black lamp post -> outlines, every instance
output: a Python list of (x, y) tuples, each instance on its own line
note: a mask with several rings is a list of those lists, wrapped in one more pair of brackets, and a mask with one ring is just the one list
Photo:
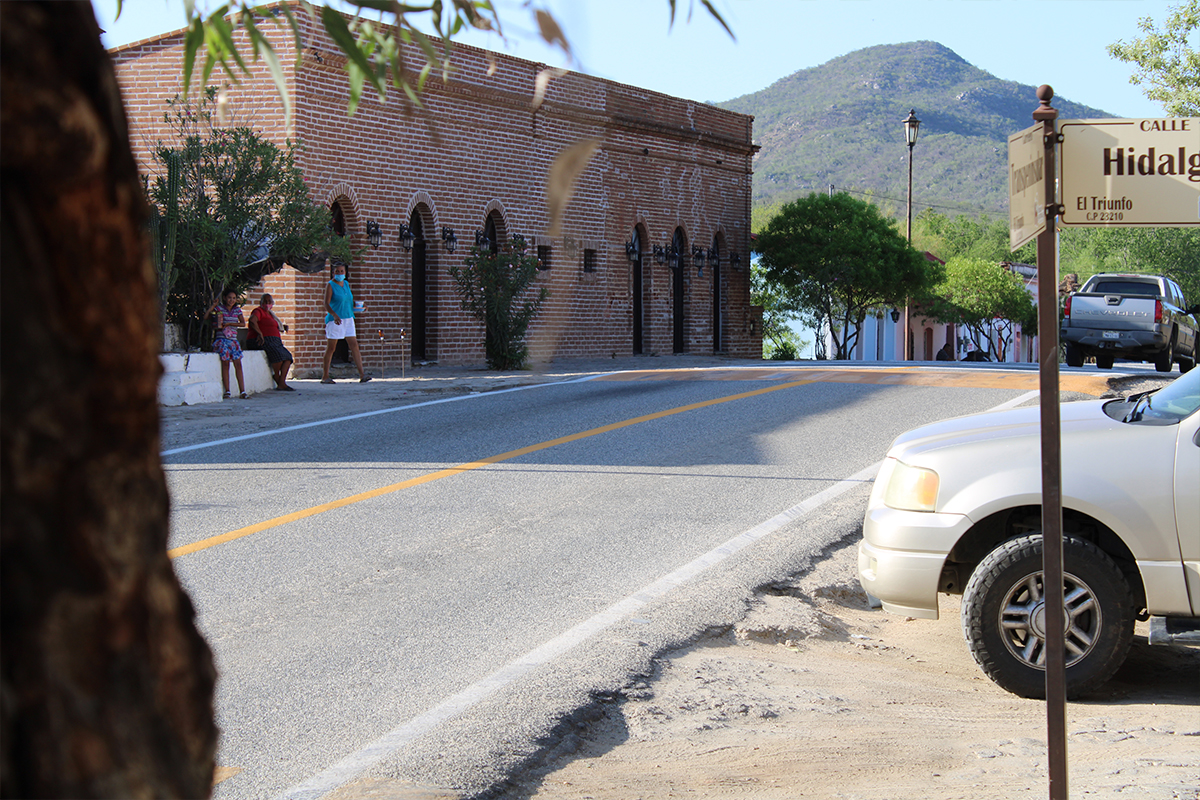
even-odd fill
[[(907, 239), (911, 246), (912, 234), (912, 187), (913, 149), (917, 140), (921, 122), (915, 115), (915, 109), (912, 109), (903, 123), (908, 151), (908, 181), (907, 204)], [(904, 316), (904, 332), (903, 336), (904, 360), (909, 361), (913, 360), (912, 346), (910, 332), (910, 306), (906, 297)]]

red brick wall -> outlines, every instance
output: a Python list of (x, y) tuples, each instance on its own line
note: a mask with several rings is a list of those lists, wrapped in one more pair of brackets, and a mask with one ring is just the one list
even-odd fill
[[(668, 245), (677, 227), (683, 230), (688, 247), (720, 245), (721, 351), (739, 357), (761, 355), (761, 325), (750, 306), (748, 282), (752, 117), (574, 73), (552, 80), (541, 108), (531, 108), (535, 77), (543, 65), (456, 44), (452, 82), (429, 79), (419, 109), (407, 108), (394, 90), (383, 105), (368, 88), (354, 116), (347, 117), (348, 91), (342, 56), (321, 28), (299, 14), (305, 48), (298, 67), (290, 35), (273, 36), (288, 74), (296, 116), (285, 129), (283, 109), (264, 68), (229, 91), (233, 120), (255, 124), (273, 138), (298, 137), (306, 147), (300, 163), (316, 201), (342, 204), (354, 247), (365, 247), (365, 221), (375, 219), (384, 231), (384, 245), (359, 257), (349, 270), (355, 296), (367, 309), (356, 321), (367, 368), (400, 366), (402, 330), (412, 340), (412, 257), (396, 240), (398, 228), (418, 209), (427, 235), (427, 357), (449, 365), (483, 362), (483, 327), (461, 310), (446, 268), (455, 259), (460, 261), (490, 212), (499, 212), (504, 234), (523, 234), (532, 246), (550, 246), (552, 268), (539, 276), (551, 295), (529, 331), (530, 352), (536, 360), (631, 353), (633, 328), (631, 268), (623, 248), (637, 224), (644, 228), (644, 353), (670, 354), (673, 349), (673, 287), (670, 267), (653, 263), (651, 245)], [(179, 89), (181, 37), (176, 35), (125, 46), (113, 51), (140, 162), (147, 169), (151, 144), (167, 134), (161, 122), (165, 101)], [(292, 330), (287, 340), (300, 370), (319, 368), (324, 348), (322, 296), (328, 274), (307, 276), (287, 268), (264, 282)], [(567, 145), (588, 138), (599, 140), (600, 148), (579, 181), (558, 236), (547, 237), (546, 177), (556, 155)], [(684, 293), (686, 353), (713, 353), (713, 269), (699, 273), (688, 258)], [(454, 228), (460, 247), (452, 256), (441, 245), (442, 226)], [(583, 272), (583, 249), (595, 250), (596, 271)], [(729, 253), (741, 253), (742, 271), (730, 269)], [(423, 57), (413, 52), (408, 63), (419, 66)]]

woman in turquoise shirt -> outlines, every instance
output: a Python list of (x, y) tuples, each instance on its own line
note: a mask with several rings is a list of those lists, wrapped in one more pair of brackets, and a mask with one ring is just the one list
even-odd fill
[(332, 267), (332, 279), (328, 283), (325, 291), (324, 304), (327, 311), (325, 321), (327, 344), (323, 364), (323, 377), (320, 383), (327, 384), (335, 383), (329, 373), (333, 354), (339, 340), (345, 339), (354, 362), (358, 369), (361, 383), (366, 383), (372, 379), (365, 373), (357, 341), (353, 311), (354, 303), (353, 296), (346, 277), (346, 265), (335, 262)]

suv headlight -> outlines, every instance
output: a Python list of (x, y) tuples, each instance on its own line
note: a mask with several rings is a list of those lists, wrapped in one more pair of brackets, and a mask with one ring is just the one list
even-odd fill
[(932, 470), (911, 466), (895, 460), (884, 498), (885, 505), (900, 510), (935, 512), (939, 485), (939, 476)]

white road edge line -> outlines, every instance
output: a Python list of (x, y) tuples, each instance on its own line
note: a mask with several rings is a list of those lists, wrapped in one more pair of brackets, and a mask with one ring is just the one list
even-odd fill
[(490, 675), (449, 697), (437, 706), (402, 724), (313, 777), (285, 791), (277, 800), (315, 800), (345, 784), (411, 742), (508, 686), (538, 667), (547, 663), (734, 554), (851, 489), (861, 485), (875, 476), (882, 462), (877, 462), (733, 538), (651, 583), (601, 612), (511, 662)]
[(571, 380), (521, 386), (438, 399), (408, 405), (398, 406), (291, 426), (166, 450), (160, 452), (160, 457), (198, 450), (315, 427), (439, 404), (466, 400), (478, 397), (498, 395), (517, 391), (585, 382), (617, 373), (601, 373)]

